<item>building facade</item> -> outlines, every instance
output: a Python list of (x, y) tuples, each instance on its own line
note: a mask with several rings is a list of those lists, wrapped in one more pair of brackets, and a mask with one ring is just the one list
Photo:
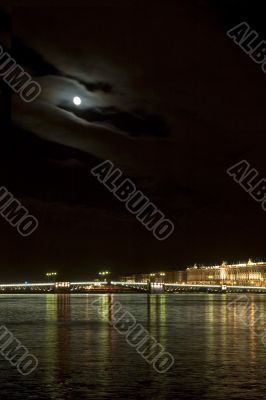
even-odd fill
[(137, 283), (135, 282), (143, 283), (152, 282), (157, 283), (180, 284), (188, 283), (189, 284), (199, 284), (222, 285), (235, 285), (266, 286), (266, 262), (253, 262), (250, 260), (246, 263), (232, 264), (228, 264), (225, 262), (220, 265), (197, 267), (199, 266), (190, 267), (183, 270), (175, 270), (162, 272), (158, 272), (146, 274), (136, 274), (120, 277), (122, 281), (130, 283)]
[(212, 284), (233, 285), (237, 285), (266, 286), (266, 262), (259, 262), (255, 263), (250, 260), (246, 263), (236, 264), (229, 264), (223, 263), (222, 265), (218, 266), (199, 267), (187, 268), (187, 283), (196, 284)]

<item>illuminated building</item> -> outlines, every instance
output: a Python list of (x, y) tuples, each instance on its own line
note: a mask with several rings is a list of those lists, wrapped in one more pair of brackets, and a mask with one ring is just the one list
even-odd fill
[(266, 262), (253, 262), (250, 260), (246, 263), (230, 264), (226, 264), (225, 261), (222, 265), (195, 267), (187, 268), (187, 283), (192, 283), (213, 284), (236, 285), (266, 286)]
[(241, 285), (262, 286), (266, 286), (266, 262), (252, 262), (250, 259), (247, 263), (228, 264), (224, 261), (221, 265), (205, 266), (195, 266), (187, 268), (183, 270), (176, 270), (146, 274), (137, 274), (120, 277), (121, 281), (131, 283), (137, 282), (144, 283), (148, 282), (161, 283), (169, 283), (176, 284), (180, 283), (220, 285)]

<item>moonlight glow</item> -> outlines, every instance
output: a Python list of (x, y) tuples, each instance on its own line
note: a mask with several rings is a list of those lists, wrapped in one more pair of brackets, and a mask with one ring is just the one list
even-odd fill
[(79, 105), (81, 104), (81, 100), (80, 97), (77, 96), (73, 98), (73, 103), (78, 106)]

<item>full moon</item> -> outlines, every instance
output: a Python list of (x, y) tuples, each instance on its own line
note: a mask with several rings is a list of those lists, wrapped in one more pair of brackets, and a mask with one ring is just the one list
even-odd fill
[(73, 98), (73, 103), (78, 106), (79, 105), (81, 104), (81, 100), (80, 97), (77, 96)]

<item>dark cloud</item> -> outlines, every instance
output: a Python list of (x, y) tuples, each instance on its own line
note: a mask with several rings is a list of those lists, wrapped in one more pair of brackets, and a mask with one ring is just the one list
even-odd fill
[(123, 132), (135, 137), (146, 137), (144, 136), (162, 137), (168, 134), (168, 128), (160, 116), (152, 115), (147, 114), (145, 111), (136, 111), (134, 113), (125, 112), (114, 107), (103, 107), (83, 109), (79, 109), (69, 102), (64, 103), (66, 104), (60, 104), (60, 108), (66, 110), (91, 123), (105, 123), (112, 127), (118, 131)]
[[(59, 70), (53, 65), (45, 60), (36, 50), (28, 46), (18, 37), (14, 36), (12, 39), (12, 51), (16, 59), (16, 62), (21, 65), (28, 70), (35, 76), (54, 75), (59, 76), (63, 76), (70, 79), (75, 79), (75, 77), (63, 73)], [(100, 91), (108, 93), (112, 92), (112, 85), (106, 82), (91, 82), (79, 81), (79, 83), (86, 87), (88, 91), (94, 92), (95, 91)]]
[(34, 76), (53, 75), (60, 75), (60, 71), (54, 66), (48, 62), (35, 50), (28, 46), (18, 37), (14, 36), (12, 39), (12, 52), (16, 60), (16, 62), (31, 72)]

